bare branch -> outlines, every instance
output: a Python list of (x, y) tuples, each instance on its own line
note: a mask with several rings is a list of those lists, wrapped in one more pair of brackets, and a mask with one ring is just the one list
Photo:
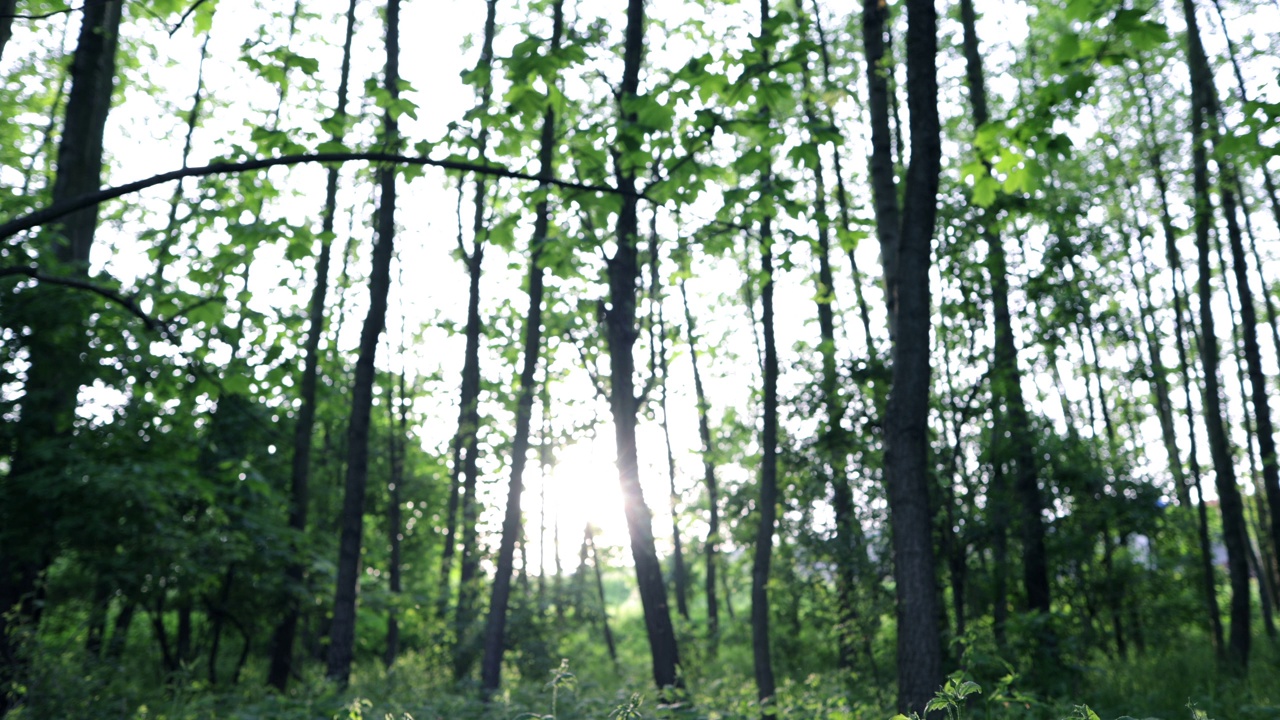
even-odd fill
[(44, 225), (74, 212), (152, 187), (184, 178), (237, 173), (279, 166), (289, 166), (312, 163), (365, 161), (436, 167), (512, 179), (545, 183), (584, 193), (622, 194), (642, 198), (644, 193), (626, 193), (615, 188), (540, 177), (493, 165), (418, 157), (382, 152), (331, 152), (255, 159), (237, 162), (218, 162), (203, 166), (180, 169), (130, 183), (97, 191), (28, 214), (0, 225), (0, 239), (8, 238), (20, 232)]

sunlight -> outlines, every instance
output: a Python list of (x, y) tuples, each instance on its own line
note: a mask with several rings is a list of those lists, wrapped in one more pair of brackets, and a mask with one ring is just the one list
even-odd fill
[[(539, 500), (542, 487), (531, 484), (527, 523), (531, 565), (535, 564), (538, 553), (542, 552), (543, 566), (548, 574), (554, 574), (557, 547), (564, 572), (571, 573), (576, 568), (585, 525), (589, 522), (599, 530), (596, 540), (599, 547), (628, 547), (628, 538), (621, 493), (614, 461), (614, 443), (609, 436), (595, 436), (566, 447), (558, 453), (557, 461), (545, 483), (545, 520), (540, 513)], [(538, 527), (545, 521), (545, 545), (540, 540)], [(538, 567), (531, 567), (530, 572), (537, 573)]]

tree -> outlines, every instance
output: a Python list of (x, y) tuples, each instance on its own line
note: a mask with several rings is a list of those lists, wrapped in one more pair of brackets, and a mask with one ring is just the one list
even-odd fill
[[(300, 534), (306, 531), (313, 432), (315, 424), (317, 383), (321, 340), (324, 332), (325, 306), (330, 273), (332, 238), (337, 210), (338, 166), (328, 169), (325, 201), (323, 210), (320, 253), (316, 263), (316, 278), (309, 305), (308, 331), (304, 352), (299, 411), (294, 431), (291, 473), (289, 525)], [(287, 596), (285, 613), (273, 636), (271, 664), (267, 682), (282, 692), (286, 689), (293, 661), (293, 650), (297, 624), (301, 613), (300, 599), (306, 566), (300, 557), (286, 568), (285, 583)], [(355, 22), (355, 0), (351, 0), (347, 8), (343, 56), (334, 118), (336, 129), (332, 136), (335, 142), (341, 143), (345, 133), (351, 53)]]
[(891, 389), (884, 418), (884, 467), (891, 522), (898, 625), (898, 705), (900, 712), (921, 711), (942, 682), (942, 655), (927, 470), (930, 375), (929, 333), (931, 316), (929, 274), (941, 159), (936, 70), (937, 16), (932, 0), (907, 0), (906, 58), (911, 160), (907, 170), (899, 214), (889, 138), (887, 85), (880, 70), (886, 7), (872, 1), (864, 4), (864, 43), (867, 50), (869, 94), (873, 135), (870, 168), (889, 309), (892, 349)]
[[(385, 326), (390, 282), (390, 269), (395, 232), (396, 167), (378, 168), (380, 195), (370, 281), (370, 306), (363, 325), (352, 395), (350, 420), (348, 426), (348, 460), (341, 519), (341, 534), (337, 579), (327, 672), (329, 678), (345, 686), (349, 680), (354, 648), (357, 597), (369, 452), (369, 431), (375, 373), (374, 363), (380, 336)], [(389, 0), (386, 9), (386, 61), (384, 87), (392, 103), (400, 97), (399, 56), (399, 0)], [(399, 143), (398, 124), (394, 107), (385, 108), (381, 141), (394, 153)]]
[[(652, 518), (641, 488), (636, 446), (636, 430), (639, 399), (636, 394), (633, 349), (638, 336), (636, 309), (640, 269), (638, 253), (638, 198), (635, 166), (626, 155), (615, 155), (615, 176), (620, 203), (615, 226), (616, 251), (607, 260), (609, 306), (604, 311), (605, 332), (610, 360), (609, 402), (614, 423), (618, 470), (631, 546), (650, 647), (654, 680), (659, 688), (679, 687), (682, 683), (678, 675), (679, 656), (653, 533)], [(636, 111), (628, 106), (639, 94), (639, 81), (644, 52), (644, 0), (629, 0), (625, 33), (623, 77), (618, 95), (619, 113), (618, 132), (624, 149), (638, 148), (641, 140)]]
[[(496, 572), (490, 601), (485, 633), (481, 691), (487, 698), (499, 688), (515, 545), (522, 533), (521, 504), (524, 471), (529, 450), (534, 393), (538, 386), (536, 375), (541, 355), (545, 272), (543, 251), (550, 236), (550, 205), (545, 182), (535, 209), (534, 231), (529, 254), (528, 287), (528, 308), (525, 318), (523, 360), (519, 382), (515, 434), (512, 445), (511, 473)], [(539, 175), (547, 179), (554, 174), (554, 163), (557, 115), (549, 101), (542, 115), (539, 157)], [(548, 56), (555, 57), (560, 50), (564, 28), (563, 0), (556, 0), (553, 6), (553, 30), (548, 46)]]
[[(60, 509), (40, 503), (41, 486), (61, 485), (79, 386), (92, 380), (93, 368), (82, 356), (88, 349), (85, 335), (88, 310), (81, 297), (70, 297), (42, 289), (23, 309), (37, 329), (27, 338), (28, 366), (22, 414), (14, 432), (14, 447), (0, 493), (0, 538), (5, 549), (0, 550), (0, 711), (6, 711), (16, 695), (22, 665), (14, 634), (25, 624), (38, 625), (40, 612), (40, 577), (53, 561), (57, 540), (50, 535), (51, 516)], [(97, 190), (101, 185), (104, 132), (115, 82), (115, 62), (122, 8), (120, 0), (108, 0), (85, 7), (73, 63), (62, 138), (58, 148), (57, 172), (51, 199), (55, 204)], [(95, 206), (75, 212), (46, 230), (36, 259), (48, 270), (86, 280), (99, 212)], [(28, 518), (43, 518), (33, 526)]]

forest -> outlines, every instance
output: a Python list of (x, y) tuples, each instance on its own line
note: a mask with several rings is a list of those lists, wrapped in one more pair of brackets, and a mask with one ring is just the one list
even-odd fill
[(1280, 463), (1270, 397), (1280, 392), (1280, 160), (1280, 1), (1264, 0), (437, 0), (0, 0), (0, 718), (518, 720), (681, 718), (982, 719), (1280, 718)]

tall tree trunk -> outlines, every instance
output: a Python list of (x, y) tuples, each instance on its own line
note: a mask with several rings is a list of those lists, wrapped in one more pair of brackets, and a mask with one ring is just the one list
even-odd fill
[(768, 587), (778, 500), (777, 481), (777, 393), (778, 363), (773, 324), (774, 315), (773, 298), (774, 293), (772, 240), (769, 230), (770, 218), (766, 217), (762, 224), (762, 272), (764, 280), (761, 296), (765, 351), (764, 378), (764, 414), (760, 479), (759, 520), (753, 560), (751, 613), (754, 663), (758, 697), (763, 707), (762, 718), (772, 718), (775, 686), (770, 648)]
[[(1275, 509), (1280, 509), (1280, 464), (1278, 464), (1274, 425), (1269, 400), (1266, 377), (1262, 366), (1255, 299), (1249, 281), (1248, 258), (1244, 249), (1242, 233), (1237, 213), (1237, 204), (1230, 173), (1224, 172), (1229, 160), (1224, 157), (1218, 160), (1219, 172), (1219, 188), (1223, 213), (1226, 219), (1228, 240), (1231, 251), (1233, 272), (1239, 304), (1239, 328), (1242, 338), (1245, 363), (1247, 368), (1250, 395), (1265, 494)], [(1276, 547), (1280, 547), (1280, 523), (1273, 512), (1270, 530)], [(1215, 150), (1218, 134), (1214, 133)], [(1263, 582), (1265, 576), (1260, 574), (1258, 579)], [(1265, 278), (1263, 285), (1265, 295)]]
[[(620, 164), (615, 173), (621, 202), (616, 222), (616, 252), (607, 259), (610, 304), (605, 313), (606, 336), (610, 361), (610, 406), (614, 422), (619, 476), (632, 551), (651, 653), (653, 677), (659, 689), (683, 685), (677, 673), (679, 659), (662, 572), (653, 536), (651, 513), (644, 499), (639, 477), (636, 443), (638, 400), (635, 389), (635, 362), (632, 354), (637, 335), (637, 289), (641, 275), (637, 251), (638, 231), (636, 180), (634, 171)], [(619, 133), (636, 133), (636, 113), (626, 109), (628, 99), (637, 96), (644, 48), (644, 0), (629, 0), (624, 45), (624, 70), (619, 95)]]
[(650, 217), (650, 288), (651, 303), (656, 306), (656, 320), (650, 324), (650, 335), (651, 347), (657, 347), (657, 367), (653, 369), (659, 376), (659, 403), (662, 414), (661, 426), (665, 444), (669, 485), (669, 507), (672, 518), (672, 535), (673, 539), (672, 570), (678, 612), (685, 620), (689, 620), (687, 578), (682, 539), (679, 526), (679, 496), (676, 486), (676, 467), (670, 435), (668, 403), (668, 368), (666, 344), (667, 336), (663, 306), (663, 293), (660, 281), (660, 253), (657, 231), (657, 217), (656, 210)]
[[(529, 450), (534, 397), (537, 386), (536, 373), (541, 356), (545, 269), (541, 261), (549, 230), (550, 212), (548, 196), (542, 193), (536, 207), (533, 236), (531, 242), (528, 277), (528, 306), (524, 329), (525, 343), (516, 416), (516, 430), (512, 445), (511, 473), (497, 564), (487, 618), (481, 673), (481, 692), (487, 698), (499, 688), (515, 544), (521, 533), (521, 497), (524, 485), (523, 475)], [(549, 103), (542, 118), (539, 177), (543, 180), (542, 189), (546, 189), (546, 181), (554, 176), (554, 159), (557, 117)], [(556, 0), (553, 9), (553, 29), (548, 54), (553, 57), (559, 53), (563, 31), (563, 0)], [(539, 552), (544, 548), (540, 541)]]
[(899, 710), (921, 712), (942, 681), (942, 652), (929, 497), (927, 422), (931, 374), (929, 341), (931, 318), (929, 274), (941, 160), (936, 64), (937, 48), (937, 13), (932, 0), (907, 0), (908, 29), (906, 39), (907, 81), (911, 159), (906, 175), (902, 211), (899, 217), (888, 126), (888, 95), (884, 79), (876, 71), (882, 59), (886, 7), (873, 0), (864, 4), (864, 41), (868, 49), (870, 104), (872, 109), (873, 153), (870, 165), (889, 306), (892, 343), (891, 388), (885, 415), (885, 475), (891, 523), (897, 600)]
[[(402, 589), (402, 569), (401, 565), (402, 525), (401, 505), (403, 491), (406, 444), (408, 433), (408, 400), (406, 388), (405, 371), (403, 367), (398, 379), (400, 400), (397, 416), (396, 405), (392, 402), (396, 393), (388, 387), (390, 437), (388, 449), (391, 463), (387, 520), (389, 551), (388, 568), (391, 605), (388, 615), (387, 635), (384, 662), (386, 668), (391, 668), (398, 656), (400, 643), (397, 605)], [(405, 350), (402, 344), (401, 353), (402, 358)]]
[[(850, 238), (853, 233), (849, 196), (845, 184), (841, 153), (841, 143), (832, 142), (833, 169), (836, 181), (836, 197), (843, 237), (837, 233), (841, 245), (847, 244), (847, 253), (850, 261), (856, 301), (864, 334), (868, 356), (874, 359), (879, 357), (872, 331), (868, 305), (864, 295), (862, 275), (856, 260), (856, 244)], [(822, 69), (823, 91), (832, 90), (830, 47), (822, 23), (821, 11), (816, 0), (813, 4), (814, 25), (817, 33)], [(828, 128), (839, 128), (832, 108), (826, 107), (825, 118)]]
[[(1134, 284), (1141, 290), (1138, 299), (1142, 339), (1147, 354), (1148, 378), (1154, 391), (1154, 403), (1174, 485), (1180, 507), (1191, 507), (1190, 494), (1178, 445), (1167, 369), (1161, 358), (1161, 346), (1160, 329), (1154, 314), (1150, 279), (1152, 271), (1147, 261), (1145, 243), (1147, 228), (1139, 221), (1139, 226), (1129, 246), (1130, 275)], [(1134, 188), (1130, 184), (1129, 189), (1132, 198)], [(1134, 219), (1138, 217), (1134, 203)], [(1140, 266), (1143, 274), (1137, 273)], [(1135, 343), (1141, 343), (1139, 339), (1135, 338)]]
[[(28, 365), (21, 416), (14, 429), (10, 469), (0, 490), (0, 716), (9, 708), (18, 691), (14, 685), (22, 671), (22, 658), (14, 636), (18, 628), (38, 625), (42, 603), (37, 603), (38, 578), (52, 561), (55, 543), (52, 534), (58, 507), (45, 501), (51, 483), (58, 483), (67, 454), (65, 444), (70, 437), (80, 384), (92, 381), (92, 367), (84, 357), (88, 342), (83, 330), (90, 310), (79, 298), (70, 298), (54, 289), (38, 288), (23, 311), (32, 313), (27, 343)], [(100, 189), (104, 130), (112, 98), (122, 1), (104, 0), (84, 6), (80, 33), (71, 72), (71, 83), (52, 196), (53, 205)], [(76, 277), (86, 277), (98, 214), (96, 205), (66, 216), (43, 235), (40, 259), (44, 270), (55, 269)]]
[[(455, 634), (454, 679), (461, 679), (470, 673), (475, 661), (478, 639), (474, 625), (477, 616), (480, 591), (478, 534), (479, 508), (477, 493), (480, 415), (478, 406), (481, 380), (479, 364), (479, 349), (482, 331), (480, 312), (480, 284), (485, 247), (487, 177), (478, 173), (475, 180), (472, 251), (466, 255), (470, 283), (466, 329), (466, 342), (457, 448), (462, 450), (460, 519), (461, 547), (458, 598), (454, 620)], [(483, 79), (476, 113), (483, 119), (477, 140), (479, 160), (485, 161), (489, 139), (488, 115), (492, 90), (493, 41), (496, 29), (496, 0), (486, 0), (486, 15), (481, 55), (477, 68)], [(454, 475), (459, 473), (455, 451)]]
[(618, 659), (615, 641), (609, 624), (607, 600), (604, 587), (600, 559), (594, 541), (595, 528), (588, 523), (585, 529), (582, 562), (584, 570), (587, 560), (587, 552), (589, 552), (600, 608), (602, 627), (607, 649), (616, 670), (618, 666)]
[(885, 68), (892, 68), (892, 57), (886, 57), (885, 42), (889, 12), (888, 6), (880, 0), (863, 0), (862, 33), (867, 66), (866, 72), (871, 133), (871, 152), (868, 162), (869, 181), (871, 186), (877, 238), (881, 251), (891, 345), (896, 339), (897, 298), (888, 285), (897, 276), (898, 250), (903, 229), (895, 172), (892, 132), (890, 126), (890, 90)]
[[(330, 271), (332, 239), (336, 214), (339, 168), (328, 169), (319, 256), (316, 265), (316, 278), (309, 304), (308, 334), (305, 341), (298, 416), (294, 430), (291, 472), (289, 527), (299, 535), (305, 533), (309, 500), (310, 463), (315, 419), (320, 342), (324, 333), (325, 304)], [(285, 571), (286, 606), (284, 616), (277, 627), (271, 645), (272, 651), (267, 683), (284, 693), (291, 673), (296, 630), (301, 610), (306, 563), (298, 546), (291, 549), (294, 556)], [(346, 16), (346, 27), (335, 118), (334, 142), (343, 140), (349, 87), (350, 60), (354, 31), (356, 0), (349, 0)]]
[[(1040, 492), (1034, 446), (1030, 433), (1028, 412), (1023, 394), (1009, 302), (1009, 284), (1005, 248), (991, 216), (984, 210), (980, 210), (980, 224), (988, 249), (988, 270), (990, 274), (995, 336), (992, 369), (993, 402), (1004, 405), (1016, 469), (1015, 490), (1020, 503), (1023, 550), (1023, 581), (1028, 606), (1032, 611), (1047, 615), (1050, 610), (1050, 597), (1043, 517), (1044, 503)], [(967, 79), (975, 132), (989, 120), (984, 74), (976, 27), (976, 15), (973, 0), (962, 0), (960, 5)], [(1036, 638), (1040, 654), (1051, 650), (1052, 637), (1042, 634)]]
[[(848, 442), (842, 425), (846, 412), (840, 393), (840, 379), (837, 368), (834, 303), (835, 299), (834, 277), (831, 262), (831, 226), (827, 205), (827, 192), (819, 144), (810, 140), (818, 157), (814, 170), (814, 212), (818, 229), (814, 250), (818, 263), (817, 286), (815, 290), (820, 337), (819, 351), (822, 364), (820, 387), (826, 417), (820, 440), (819, 468), (831, 490), (835, 519), (837, 582), (836, 590), (838, 622), (836, 631), (840, 668), (850, 669), (854, 663), (857, 615), (855, 591), (857, 576), (856, 563), (863, 549), (847, 472)], [(812, 132), (822, 125), (812, 101), (808, 66), (804, 65), (805, 98), (803, 104), (806, 122)], [(868, 333), (869, 355), (871, 341)]]
[[(386, 319), (394, 239), (397, 170), (393, 167), (380, 167), (378, 171), (380, 196), (370, 278), (370, 306), (363, 325), (355, 374), (348, 431), (348, 461), (341, 521), (341, 531), (334, 610), (330, 633), (327, 676), (344, 688), (348, 682), (354, 651), (357, 595), (364, 509), (368, 471), (369, 431), (377, 347)], [(386, 48), (387, 56), (384, 87), (393, 102), (399, 98), (399, 0), (388, 0), (386, 8)], [(382, 143), (393, 150), (399, 146), (397, 121), (389, 110), (384, 116)]]
[[(774, 708), (776, 688), (771, 652), (769, 586), (778, 501), (777, 473), (778, 409), (777, 387), (779, 367), (774, 328), (774, 259), (772, 227), (773, 217), (773, 178), (771, 149), (765, 148), (766, 157), (760, 179), (759, 203), (765, 208), (760, 221), (761, 275), (761, 326), (763, 338), (763, 403), (758, 507), (759, 517), (755, 542), (752, 571), (751, 610), (752, 642), (755, 677), (762, 719), (769, 720), (776, 717)], [(760, 0), (760, 42), (763, 64), (769, 64), (771, 45), (768, 28), (770, 13), (769, 0)], [(766, 108), (760, 113), (767, 127), (773, 119)]]
[(1147, 118), (1146, 136), (1148, 160), (1157, 189), (1161, 230), (1165, 243), (1166, 261), (1170, 270), (1173, 301), (1175, 336), (1178, 353), (1178, 368), (1182, 381), (1185, 412), (1188, 428), (1188, 464), (1191, 486), (1196, 492), (1195, 522), (1199, 544), (1202, 587), (1211, 641), (1217, 654), (1226, 652), (1210, 544), (1207, 511), (1204, 497), (1195, 421), (1196, 414), (1192, 397), (1192, 369), (1189, 346), (1195, 335), (1190, 313), (1189, 300), (1179, 282), (1182, 270), (1181, 254), (1177, 246), (1177, 233), (1173, 221), (1168, 198), (1168, 183), (1164, 169), (1163, 154), (1155, 134), (1155, 107), (1143, 71), (1139, 75)]
[[(698, 361), (696, 324), (689, 304), (686, 283), (683, 274), (678, 282), (685, 316), (688, 345), (693, 374), (695, 395), (697, 406), (704, 481), (708, 500), (708, 530), (705, 545), (705, 584), (708, 648), (712, 658), (717, 655), (719, 636), (719, 620), (717, 596), (718, 548), (720, 537), (719, 496), (709, 420), (709, 407)], [(691, 262), (686, 249), (681, 248), (682, 259), (686, 264)]]
[(1194, 0), (1183, 0), (1184, 17), (1187, 23), (1188, 59), (1192, 89), (1192, 120), (1191, 124), (1196, 245), (1199, 258), (1197, 290), (1202, 328), (1200, 354), (1204, 371), (1203, 404), (1223, 524), (1224, 541), (1228, 556), (1228, 570), (1232, 588), (1228, 656), (1231, 665), (1240, 670), (1247, 665), (1250, 647), (1250, 586), (1247, 559), (1247, 534), (1244, 526), (1243, 507), (1237, 483), (1230, 445), (1223, 422), (1219, 367), (1219, 352), (1212, 307), (1212, 277), (1209, 238), (1213, 222), (1213, 209), (1210, 196), (1206, 142), (1213, 126), (1214, 91), (1211, 74), (1198, 31)]

